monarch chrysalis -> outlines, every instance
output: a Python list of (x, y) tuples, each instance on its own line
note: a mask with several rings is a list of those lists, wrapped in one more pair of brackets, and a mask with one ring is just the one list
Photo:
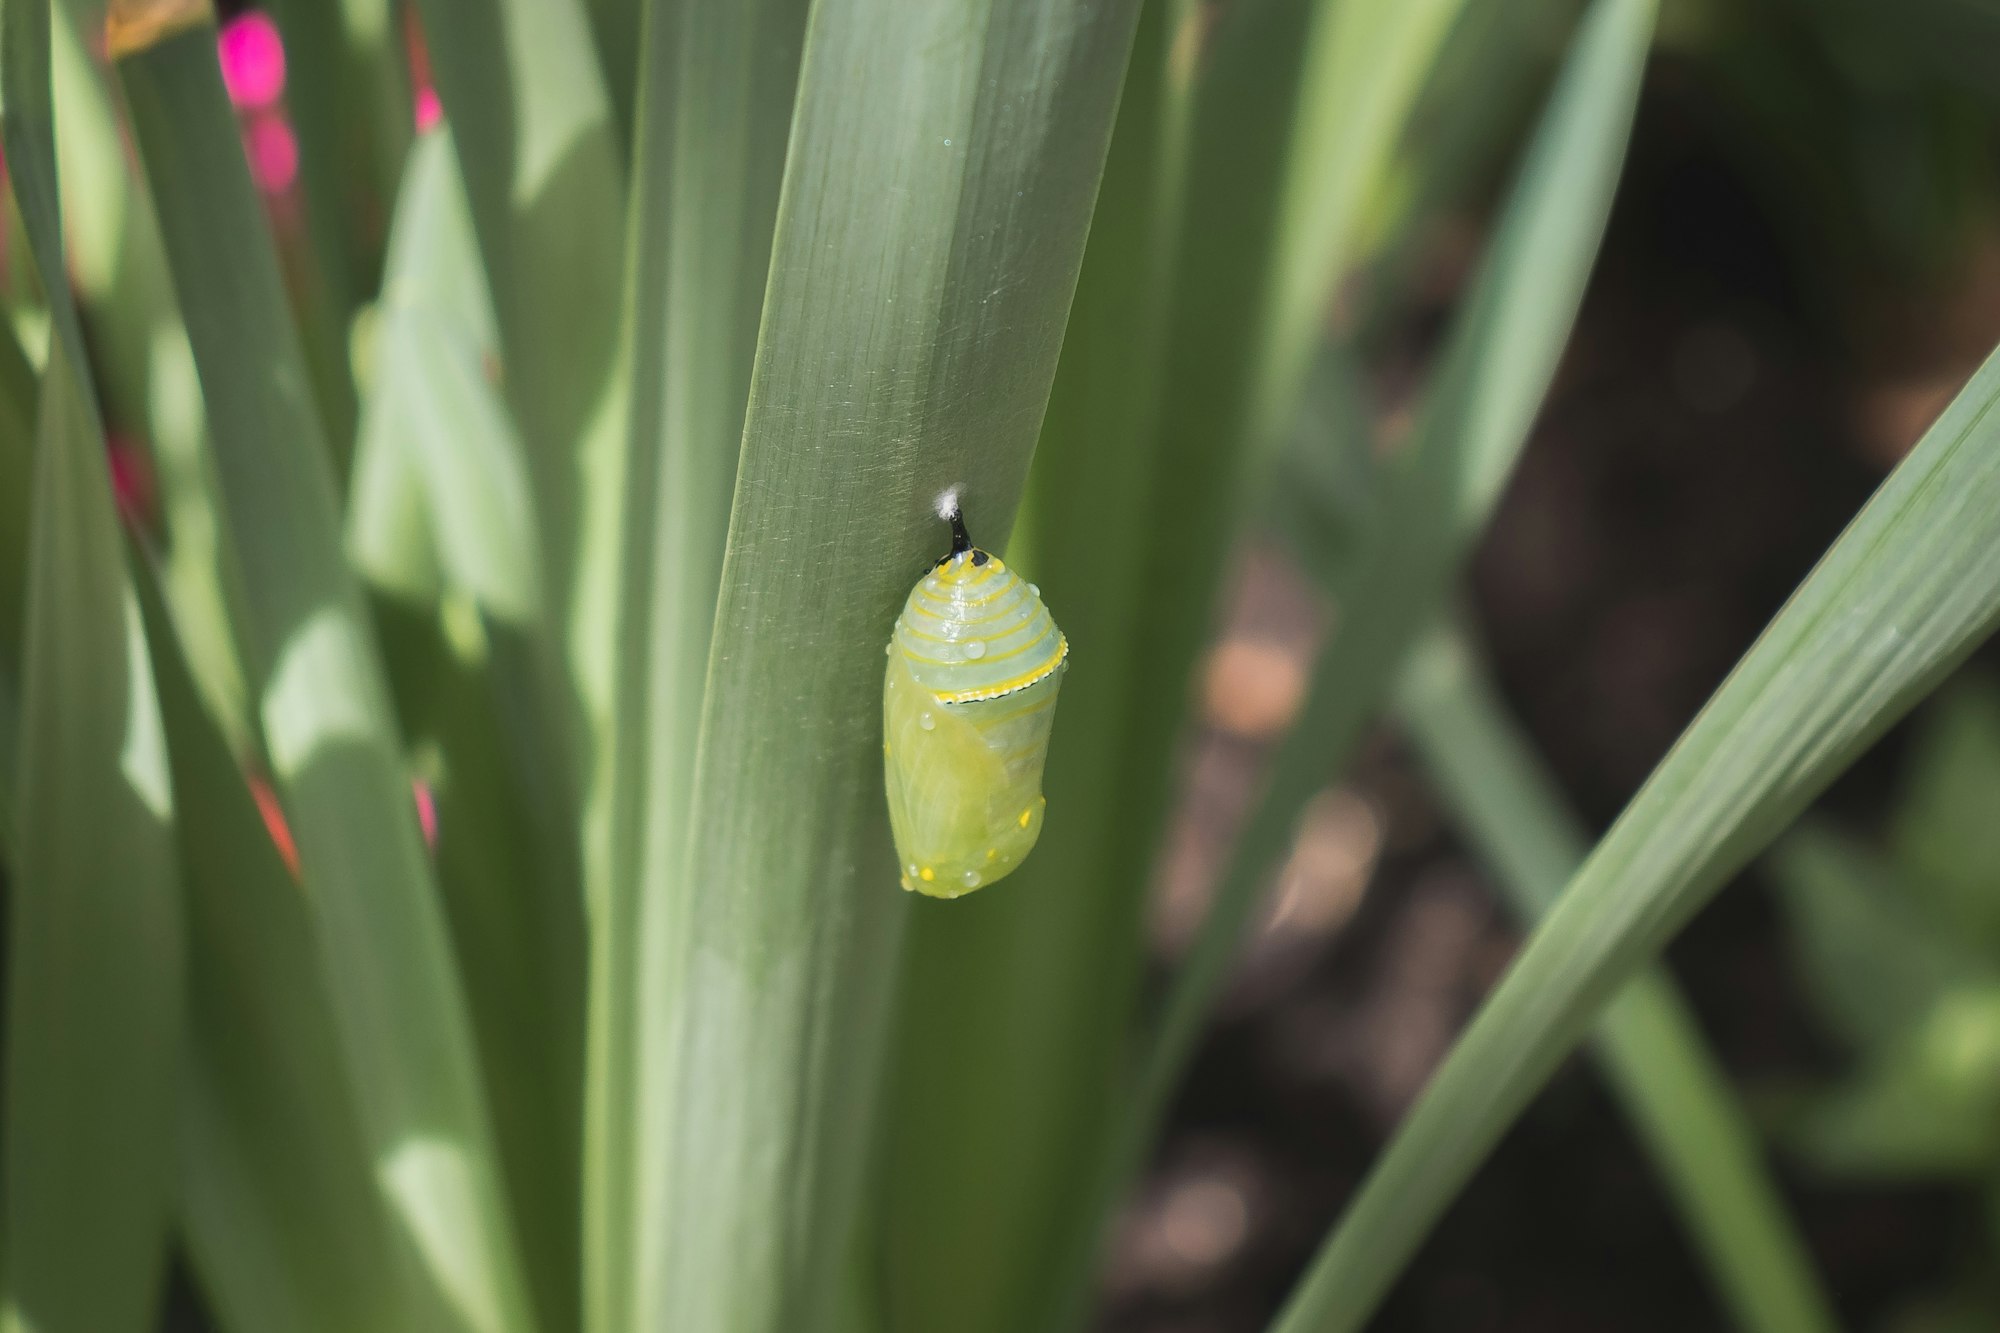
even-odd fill
[(954, 491), (941, 500), (938, 512), (952, 525), (952, 547), (913, 588), (892, 633), (884, 692), (884, 758), (889, 811), (904, 889), (954, 899), (1011, 873), (1033, 847), (1043, 826), (1041, 778), (1067, 644), (1033, 586), (970, 541)]

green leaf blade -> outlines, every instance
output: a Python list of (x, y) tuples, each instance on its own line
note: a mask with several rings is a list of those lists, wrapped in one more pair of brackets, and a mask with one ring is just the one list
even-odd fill
[[(1607, 1005), (1593, 1039), (1599, 1061), (1739, 1326), (1755, 1333), (1829, 1333), (1838, 1326), (1762, 1154), (1755, 1127), (1714, 1055), (1707, 1049), (1688, 1004), (1664, 967), (1642, 971)], [(1399, 712), (1425, 763), (1518, 917), (1531, 923), (1546, 914), (1587, 854), (1588, 841), (1525, 737), (1517, 732), (1463, 637), (1438, 631), (1418, 649), (1399, 689)]]
[(171, 839), (172, 801), (153, 679), (112, 512), (101, 443), (60, 339), (52, 345), (41, 416), (23, 704), (14, 885), (10, 900), (6, 1067), (5, 1220), (11, 1314), (29, 1329), (87, 1328), (136, 1333), (151, 1327), (164, 1263), (174, 1083), (181, 1023), (182, 933)]
[(644, 26), (627, 247), (629, 283), (621, 356), (631, 370), (621, 582), (622, 630), (613, 685), (620, 727), (613, 740), (608, 883), (599, 886), (587, 1100), (585, 1287), (588, 1326), (609, 1333), (630, 1327), (649, 1299), (646, 1255), (662, 1248), (661, 1215), (643, 1186), (667, 1151), (668, 1125), (647, 1108), (671, 1049), (674, 922), (682, 911), (695, 755), (723, 557), (809, 6), (804, 0), (706, 0), (654, 9)]
[(1100, 173), (1137, 5), (974, 3), (918, 8), (875, 0), (815, 9), (805, 52), (715, 625), (697, 776), (673, 1094), (677, 1152), (657, 1188), (671, 1211), (662, 1287), (669, 1326), (788, 1330), (829, 1321), (855, 1200), (894, 950), (905, 907), (885, 836), (880, 745), (882, 646), (908, 587), (946, 543), (934, 506), (941, 491), (961, 486), (968, 523), (992, 547), (1005, 537), (1045, 407)]
[(245, 668), (311, 894), (320, 955), (369, 1141), (374, 1173), (409, 1241), (452, 1299), (455, 1324), (486, 1333), (535, 1327), (479, 1081), (466, 1005), (421, 839), (376, 645), (340, 543), (332, 477), (296, 331), (289, 321), (276, 260), (215, 64), (213, 29), (204, 24), (121, 56), (119, 66), (208, 408), (226, 517), (244, 593), (237, 625)]
[[(1348, 565), (1315, 573), (1339, 591), (1340, 628), (1313, 668), (1304, 707), (1279, 749), (1147, 1049), (1135, 1116), (1142, 1127), (1157, 1119), (1199, 1034), (1210, 1002), (1224, 979), (1259, 889), (1291, 838), (1298, 809), (1332, 772), (1338, 771), (1387, 697), (1402, 661), (1447, 597), (1459, 564), (1492, 508), (1522, 446), (1570, 332), (1609, 212), (1636, 104), (1654, 16), (1651, 0), (1600, 0), (1584, 21), (1523, 163), (1487, 259), (1453, 331), (1409, 444), (1382, 468), (1373, 510), (1362, 519), (1359, 546)], [(1122, 1150), (1134, 1164), (1150, 1129), (1133, 1130)]]
[(52, 332), (37, 412), (17, 751), (0, 755), (15, 771), (5, 1022), (4, 1143), (0, 1143), (0, 1323), (16, 1327), (138, 1333), (153, 1326), (165, 1256), (175, 1081), (182, 1022), (183, 926), (172, 846), (172, 796), (157, 695), (112, 501), (102, 428), (76, 309), (66, 284), (53, 108), (48, 0), (8, 0), (0, 6), (0, 95), (6, 154), (31, 253), (50, 302)]
[(1369, 1178), (1276, 1326), (1283, 1333), (1357, 1329), (1449, 1199), (1570, 1048), (1615, 988), (1884, 729), (1919, 699), (2000, 622), (2000, 359), (1990, 359), (1841, 537), (1708, 704), (1588, 860), (1461, 1039)]

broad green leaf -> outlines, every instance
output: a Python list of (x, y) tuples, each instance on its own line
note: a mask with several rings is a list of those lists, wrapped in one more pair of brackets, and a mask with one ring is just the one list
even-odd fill
[(327, 295), (345, 320), (355, 303), (376, 287), (383, 261), (387, 225), (412, 139), (413, 113), (399, 8), (392, 0), (341, 0), (336, 5), (313, 0), (270, 0), (268, 8), (283, 34), (286, 51), (285, 108), (298, 136), (300, 189), (305, 201), (308, 228), (325, 274)]
[[(417, 458), (399, 432), (372, 432), (364, 425), (355, 452), (343, 530), (343, 544), (353, 569), (369, 586), (405, 605), (435, 605), (444, 593), (444, 578), (430, 515), (430, 493)], [(364, 415), (375, 407), (378, 394), (364, 394)]]
[[(1824, 1333), (1837, 1327), (1761, 1152), (1757, 1134), (1726, 1073), (1706, 1047), (1688, 1004), (1666, 970), (1655, 966), (1636, 975), (1605, 1008), (1593, 1042), (1601, 1066), (1741, 1329), (1749, 1333)], [(1398, 711), (1425, 765), (1516, 915), (1530, 924), (1546, 913), (1585, 856), (1589, 842), (1526, 738), (1517, 731), (1461, 636), (1438, 631), (1418, 647), (1398, 692)]]
[(616, 138), (627, 148), (637, 174), (638, 90), (644, 79), (642, 51), (647, 40), (641, 14), (650, 7), (641, 0), (584, 0), (603, 74)]
[(564, 766), (588, 779), (586, 854), (591, 884), (603, 883), (608, 855), (613, 656), (624, 489), (623, 383), (617, 345), (625, 207), (624, 173), (604, 82), (582, 0), (417, 0), (438, 87), (450, 124), (499, 327), (502, 385), (527, 451), (545, 567), (541, 581), (548, 617), (570, 679), (555, 700), (571, 751)]
[[(666, 1101), (673, 1155), (645, 1187), (665, 1214), (664, 1251), (641, 1259), (659, 1265), (661, 1327), (804, 1331), (830, 1322), (848, 1244), (904, 900), (885, 836), (879, 706), (886, 635), (913, 581), (946, 544), (934, 506), (944, 490), (960, 486), (968, 522), (988, 546), (1003, 544), (1048, 398), (1136, 17), (1136, 4), (962, 0), (933, 6), (866, 0), (816, 8), (806, 41), (711, 650), (685, 881), (690, 902), (668, 983), (678, 1023)], [(963, 905), (924, 901), (916, 910), (955, 911)]]
[(10, 328), (0, 328), (0, 865), (7, 862), (14, 834), (16, 764), (23, 640), (25, 629), (33, 485), (33, 440), (38, 389), (37, 379)]
[(366, 293), (375, 289), (381, 268), (385, 228), (411, 135), (412, 107), (393, 0), (273, 0), (268, 9), (281, 30), (285, 49), (285, 112), (296, 137), (298, 164), (295, 205), (273, 209), (274, 230), (301, 331), (301, 342), (334, 457), (336, 482), (345, 490), (351, 469), (358, 409), (348, 343), (349, 324)]
[(627, 245), (629, 277), (621, 357), (632, 369), (621, 582), (609, 881), (597, 886), (585, 1186), (586, 1322), (601, 1333), (648, 1325), (657, 1295), (645, 1257), (666, 1245), (654, 1182), (667, 1155), (670, 1124), (650, 1107), (671, 1050), (673, 922), (682, 911), (695, 754), (721, 570), (808, 10), (805, 0), (697, 0), (654, 7), (644, 29)]
[(25, 1330), (143, 1330), (152, 1327), (163, 1263), (182, 984), (182, 930), (172, 847), (172, 804), (165, 746), (146, 648), (116, 528), (102, 446), (63, 338), (52, 343), (40, 416), (17, 786), (19, 793), (8, 923), (5, 1126), (6, 1328)]
[(888, 1290), (881, 1302), (909, 1326), (991, 1331), (1062, 1326), (1056, 1310), (1086, 1289), (1098, 1236), (1083, 1200), (1137, 986), (1144, 845), (1116, 823), (1131, 718), (1126, 710), (1145, 574), (1158, 404), (1189, 102), (1189, 63), (1168, 63), (1175, 33), (1187, 33), (1193, 5), (1152, 3), (1142, 14), (1021, 521), (1006, 554), (1040, 584), (1075, 651), (1066, 675), (1044, 788), (1051, 815), (1033, 855), (1003, 884), (911, 922), (888, 1123), (879, 1273)]
[(409, 1243), (452, 1300), (451, 1326), (494, 1333), (534, 1328), (481, 1090), (465, 1001), (417, 825), (378, 654), (358, 590), (342, 559), (332, 477), (297, 338), (288, 319), (277, 263), (215, 66), (213, 27), (202, 23), (118, 55), (118, 64), (208, 407), (227, 521), (239, 560), (244, 597), (236, 626), (252, 697), (256, 699), (278, 789), (301, 855), (319, 955), (376, 1176)]
[(415, 1330), (429, 1326), (413, 1305), (407, 1247), (392, 1246), (388, 1221), (373, 1180), (326, 995), (317, 975), (308, 906), (261, 820), (245, 775), (198, 698), (179, 641), (158, 593), (142, 577), (137, 590), (153, 653), (174, 781), (180, 856), (188, 907), (188, 1029), (179, 1084), (178, 1211), (190, 1261), (224, 1328), (236, 1333), (281, 1329), (305, 1333), (344, 1333), (352, 1329)]
[(543, 634), (540, 546), (524, 449), (489, 374), (498, 363), (494, 320), (450, 136), (438, 128), (416, 143), (398, 202), (383, 293), (376, 307), (361, 454), (374, 474), (382, 457), (402, 455), (421, 496), (421, 514), (412, 520), (393, 477), (387, 508), (350, 511), (349, 543), (390, 526), (410, 543), (385, 573), (405, 586), (423, 580), (422, 560), (434, 551), (442, 572), (443, 604), (379, 608), (404, 725), (414, 748), (433, 755), (440, 837), (438, 865), (530, 1276), (549, 1312), (574, 1309), (576, 1292), (584, 978), (584, 921), (574, 811), (559, 724), (546, 712), (560, 695), (553, 643)]
[(398, 712), (434, 820), (436, 870), (478, 1045), (479, 1063), (529, 1279), (550, 1303), (549, 1323), (572, 1327), (576, 1279), (583, 1065), (585, 933), (575, 829), (566, 795), (549, 793), (536, 732), (539, 695), (516, 669), (533, 659), (528, 643), (455, 593), (440, 608), (377, 602), (376, 620), (397, 691)]
[(0, 7), (0, 127), (29, 248), (49, 299), (52, 330), (36, 419), (18, 741), (0, 760), (13, 767), (14, 804), (6, 948), (4, 1143), (0, 1143), (0, 1325), (12, 1330), (138, 1333), (153, 1326), (164, 1261), (176, 1070), (182, 1011), (183, 928), (172, 844), (172, 794), (151, 666), (122, 548), (80, 324), (67, 288), (52, 108), (50, 15), (47, 0), (6, 0)]
[(106, 427), (153, 467), (164, 537), (163, 564), (167, 598), (204, 698), (236, 749), (249, 745), (252, 731), (242, 674), (231, 640), (217, 493), (201, 395), (162, 248), (158, 225), (121, 120), (122, 109), (110, 71), (91, 52), (103, 24), (104, 0), (64, 0), (53, 24), (57, 132), (71, 277), (99, 382)]
[(1579, 871), (1454, 1049), (1350, 1206), (1275, 1328), (1282, 1333), (1359, 1329), (1452, 1196), (1586, 1029), (1605, 1000), (1750, 858), (1770, 842), (1823, 787), (2000, 623), (2000, 358), (1991, 358), (1875, 495), (1718, 691)]
[[(1459, 563), (1485, 523), (1518, 456), (1568, 338), (1608, 215), (1629, 132), (1652, 27), (1652, 0), (1598, 0), (1583, 22), (1524, 159), (1486, 260), (1453, 329), (1409, 442), (1379, 470), (1375, 502), (1360, 521), (1353, 562), (1330, 576), (1338, 604), (1338, 630), (1315, 664), (1302, 713), (1280, 745), (1218, 888), (1216, 900), (1179, 972), (1148, 1050), (1136, 1112), (1142, 1127), (1158, 1116), (1201, 1029), (1210, 1001), (1227, 974), (1243, 924), (1290, 840), (1299, 808), (1346, 761), (1369, 721), (1385, 703), (1400, 664), (1448, 597)], [(1140, 1131), (1127, 1139), (1125, 1160), (1135, 1163), (1146, 1136)]]
[(387, 269), (371, 332), (372, 366), (358, 449), (361, 454), (399, 453), (413, 461), (424, 490), (436, 554), (447, 584), (500, 620), (525, 628), (537, 624), (541, 614), (541, 553), (525, 451), (504, 405), (487, 377), (498, 353), (492, 312), (448, 131), (428, 133), (414, 146), (397, 204)]

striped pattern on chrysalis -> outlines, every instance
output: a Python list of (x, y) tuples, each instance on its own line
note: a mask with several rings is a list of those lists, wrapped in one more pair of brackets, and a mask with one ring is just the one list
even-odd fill
[(1067, 645), (1034, 587), (969, 540), (955, 493), (946, 493), (939, 512), (952, 526), (953, 546), (913, 588), (888, 643), (884, 696), (884, 758), (889, 811), (904, 889), (953, 899), (996, 881), (1020, 865), (1039, 837), (1043, 819), (1042, 774)]

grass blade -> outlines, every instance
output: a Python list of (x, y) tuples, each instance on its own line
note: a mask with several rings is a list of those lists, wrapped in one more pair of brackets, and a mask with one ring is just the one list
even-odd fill
[[(400, 583), (420, 583), (424, 556), (434, 550), (442, 576), (442, 615), (436, 600), (379, 608), (407, 737), (428, 757), (440, 833), (437, 861), (529, 1272), (543, 1310), (568, 1322), (578, 1306), (578, 1212), (585, 943), (575, 816), (559, 723), (547, 714), (561, 674), (544, 619), (541, 549), (524, 446), (488, 374), (497, 361), (497, 331), (449, 132), (437, 128), (416, 143), (396, 209), (388, 270), (374, 334), (375, 361), (361, 444), (372, 471), (383, 456), (407, 458), (422, 512), (410, 522), (396, 497), (375, 519), (408, 533), (410, 559), (390, 570)], [(367, 532), (361, 513), (350, 510), (350, 533)]]
[(1132, 35), (1137, 5), (969, 0), (915, 8), (894, 0), (816, 6), (805, 50), (711, 653), (687, 876), (691, 903), (673, 982), (680, 1035), (670, 1089), (675, 1153), (661, 1179), (645, 1182), (667, 1213), (667, 1253), (658, 1256), (665, 1327), (805, 1330), (830, 1321), (849, 1232), (902, 901), (884, 832), (878, 704), (886, 633), (912, 581), (943, 547), (935, 497), (959, 484), (974, 531), (997, 547), (1009, 526), (1047, 401)]
[(241, 653), (309, 885), (321, 960), (376, 1173), (406, 1236), (452, 1299), (456, 1326), (484, 1332), (533, 1328), (479, 1082), (467, 1010), (424, 853), (373, 636), (340, 547), (332, 479), (295, 332), (288, 320), (277, 265), (216, 68), (213, 27), (202, 23), (116, 55), (208, 406), (227, 518), (242, 575)]
[(720, 576), (808, 10), (807, 0), (698, 0), (651, 6), (644, 28), (627, 253), (630, 275), (622, 358), (633, 368), (627, 458), (620, 657), (617, 661), (611, 859), (594, 948), (585, 1222), (587, 1321), (603, 1333), (652, 1325), (649, 1255), (664, 1247), (660, 1213), (647, 1188), (667, 1155), (666, 1125), (648, 1112), (649, 1090), (661, 1086), (670, 1049), (673, 921), (682, 910), (691, 786)]
[(1263, 345), (1255, 361), (1258, 382), (1249, 411), (1249, 443), (1265, 457), (1293, 420), (1314, 352), (1324, 335), (1329, 300), (1358, 246), (1363, 211), (1382, 176), (1445, 37), (1465, 0), (1334, 0), (1316, 7), (1306, 38), (1305, 61), (1270, 266), (1267, 319), (1262, 328)]
[(1186, 54), (1170, 65), (1171, 44), (1195, 11), (1191, 4), (1150, 4), (1142, 14), (1026, 503), (1007, 558), (1042, 585), (1077, 653), (1068, 675), (1044, 789), (1054, 813), (1032, 857), (1005, 885), (937, 912), (917, 912), (908, 935), (893, 1098), (888, 1109), (881, 1270), (901, 1325), (973, 1332), (1062, 1326), (1053, 1311), (1081, 1287), (1096, 1249), (1076, 1197), (1098, 1143), (1137, 989), (1142, 848), (1115, 834), (1108, 803), (1120, 788), (1130, 720), (1124, 707), (1145, 570), (1156, 425), (1193, 68)]
[(0, 95), (6, 154), (29, 244), (49, 299), (52, 332), (37, 416), (18, 752), (0, 756), (18, 768), (7, 947), (4, 1127), (0, 1230), (6, 1246), (0, 1325), (30, 1329), (142, 1330), (152, 1327), (165, 1251), (174, 1088), (182, 1016), (182, 926), (172, 847), (172, 801), (157, 699), (115, 516), (103, 440), (78, 317), (65, 280), (51, 85), (52, 35), (48, 0), (7, 0), (0, 8)]
[(1583, 865), (1447, 1059), (1340, 1222), (1276, 1327), (1282, 1333), (1358, 1329), (1458, 1188), (1586, 1029), (1601, 1005), (1726, 879), (1770, 841), (1840, 771), (2000, 623), (2000, 358), (1990, 358), (1844, 533), (1730, 676)]
[[(1756, 1130), (1724, 1072), (1706, 1046), (1687, 1003), (1664, 967), (1641, 970), (1605, 1007), (1594, 1041), (1597, 1056), (1627, 1116), (1656, 1165), (1739, 1328), (1755, 1333), (1827, 1333), (1836, 1327), (1831, 1308), (1762, 1156)], [(1438, 631), (1419, 646), (1398, 690), (1398, 712), (1420, 755), (1516, 915), (1530, 924), (1550, 910), (1588, 851), (1588, 841), (1525, 737), (1517, 731), (1462, 637)]]
[[(1278, 750), (1195, 943), (1177, 976), (1147, 1055), (1136, 1114), (1148, 1126), (1160, 1113), (1201, 1030), (1210, 1001), (1227, 973), (1245, 918), (1290, 837), (1299, 807), (1338, 768), (1385, 699), (1407, 651), (1448, 594), (1458, 563), (1485, 521), (1518, 454), (1564, 347), (1610, 210), (1651, 34), (1652, 0), (1598, 0), (1585, 18), (1529, 150), (1483, 270), (1455, 327), (1410, 444), (1381, 470), (1377, 505), (1367, 518), (1353, 565), (1334, 576), (1340, 607), (1340, 629), (1316, 663), (1303, 712)], [(1149, 1131), (1137, 1133), (1124, 1151), (1134, 1162)]]
[(417, 0), (437, 83), (450, 123), (496, 315), (502, 352), (500, 379), (528, 454), (545, 566), (542, 580), (551, 631), (559, 637), (570, 678), (558, 703), (573, 751), (566, 767), (591, 778), (586, 849), (591, 884), (601, 884), (607, 872), (613, 634), (623, 493), (622, 378), (617, 361), (625, 178), (607, 95), (582, 0)]

